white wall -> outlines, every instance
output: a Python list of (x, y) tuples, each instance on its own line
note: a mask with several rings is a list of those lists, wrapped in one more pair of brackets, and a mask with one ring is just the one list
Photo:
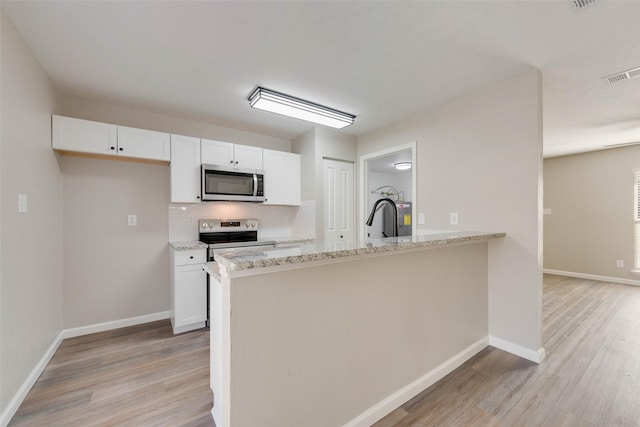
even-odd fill
[(302, 221), (301, 215), (309, 215), (308, 210), (293, 206), (266, 206), (261, 204), (251, 203), (217, 202), (208, 202), (199, 204), (188, 205), (182, 204), (169, 204), (169, 241), (177, 241), (198, 240), (198, 219), (212, 219), (221, 218), (232, 219), (259, 218), (259, 229), (258, 238), (262, 240), (290, 238), (296, 237), (303, 238), (314, 238), (313, 234), (299, 235), (292, 225), (297, 219)]
[[(479, 350), (487, 335), (487, 243), (479, 243), (427, 250), (410, 251), (378, 257), (355, 257), (339, 262), (236, 278), (222, 285), (231, 292), (227, 308), (219, 313), (231, 313), (224, 325), (229, 329), (230, 351), (229, 373), (231, 424), (237, 426), (343, 426), (371, 408), (378, 416), (392, 410), (421, 389), (428, 387), (432, 379), (452, 366), (437, 368), (446, 362), (453, 364), (456, 356), (471, 348), (459, 361), (465, 360)], [(392, 398), (392, 404), (387, 407), (380, 402)]]
[[(324, 215), (323, 162), (324, 158), (355, 163), (357, 157), (356, 138), (350, 135), (344, 134), (334, 130), (322, 127), (316, 127), (296, 138), (292, 143), (292, 152), (301, 154), (302, 194), (302, 199), (307, 201), (315, 200), (315, 221), (316, 239), (320, 241), (323, 239)], [(354, 180), (357, 172), (354, 166)]]
[[(169, 221), (170, 179), (169, 166), (81, 158), (63, 157), (61, 163), (64, 176), (65, 302), (65, 329), (162, 312), (170, 310), (169, 287), (169, 259), (168, 244), (171, 228), (177, 241), (185, 228), (197, 232), (196, 219), (218, 214), (210, 203), (195, 208), (194, 223), (186, 227), (179, 227), (186, 216), (171, 216), (175, 221), (172, 228)], [(280, 150), (289, 152), (292, 144), (287, 140), (111, 104), (78, 98), (63, 97), (62, 115), (97, 121)], [(290, 207), (271, 207), (270, 213), (278, 212), (276, 227), (286, 218), (294, 217)], [(138, 214), (138, 227), (127, 227), (127, 214)]]
[[(60, 158), (64, 179), (64, 327), (71, 328), (162, 312), (169, 310), (169, 268), (168, 235), (169, 167), (160, 165), (69, 157)], [(129, 214), (137, 215), (138, 227), (129, 227), (126, 221)]]
[[(569, 156), (545, 159), (544, 163), (545, 207), (551, 209), (551, 215), (544, 215), (544, 269), (610, 278), (627, 283), (640, 284), (640, 276), (631, 274), (634, 267), (634, 220), (633, 216), (634, 202), (634, 170), (640, 170), (640, 146), (631, 146)], [(625, 267), (620, 269), (616, 265), (616, 260), (623, 260)]]
[[(489, 246), (489, 330), (491, 335), (514, 345), (534, 358), (541, 346), (541, 246), (542, 148), (541, 77), (539, 71), (533, 70), (527, 74), (498, 83), (388, 127), (358, 138), (358, 156), (412, 141), (417, 141), (417, 212), (426, 212), (426, 224), (419, 228), (436, 229), (469, 229), (507, 232), (507, 238), (492, 241)], [(459, 212), (459, 227), (449, 225), (449, 212)]]
[[(8, 405), (18, 390), (55, 340), (63, 326), (62, 315), (62, 178), (56, 158), (51, 149), (51, 114), (57, 111), (58, 94), (48, 77), (32, 55), (12, 24), (0, 8), (1, 30), (1, 141), (0, 148), (1, 170), (0, 177), (1, 189), (0, 303), (0, 411), (7, 417), (11, 411)], [(22, 215), (17, 213), (17, 198), (20, 193), (28, 195), (28, 212)]]

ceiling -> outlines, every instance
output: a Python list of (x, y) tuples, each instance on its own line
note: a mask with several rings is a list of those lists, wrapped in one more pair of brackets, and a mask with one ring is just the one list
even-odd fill
[(2, 0), (2, 7), (60, 91), (66, 95), (99, 100), (291, 139), (311, 128), (312, 124), (249, 108), (245, 97), (258, 85), (322, 104), (357, 115), (355, 124), (341, 131), (354, 135), (364, 134), (479, 88), (538, 67), (543, 74), (544, 152), (546, 157), (600, 149), (607, 145), (640, 141), (640, 77), (606, 86), (600, 77), (640, 66), (640, 1), (601, 0), (582, 10), (575, 10), (569, 0), (373, 2), (283, 1), (14, 1)]
[(403, 170), (397, 170), (395, 167), (395, 163), (404, 162), (412, 162), (412, 149), (406, 149), (383, 156), (368, 160), (368, 170), (372, 172), (399, 174), (411, 173), (411, 169)]

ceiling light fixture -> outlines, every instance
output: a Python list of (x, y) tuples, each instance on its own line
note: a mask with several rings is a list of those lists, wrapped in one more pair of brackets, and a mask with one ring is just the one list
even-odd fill
[(395, 169), (400, 170), (407, 170), (412, 168), (412, 163), (410, 162), (396, 162), (398, 163), (394, 163), (394, 165)]
[(258, 87), (249, 95), (248, 100), (251, 107), (307, 121), (339, 129), (343, 128), (353, 123), (356, 116), (298, 98), (260, 87)]

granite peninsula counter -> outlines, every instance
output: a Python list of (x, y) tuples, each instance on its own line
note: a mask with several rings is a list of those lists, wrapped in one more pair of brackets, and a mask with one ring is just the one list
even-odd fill
[(295, 246), (268, 248), (254, 247), (229, 250), (222, 249), (215, 252), (219, 270), (232, 275), (234, 271), (252, 270), (268, 267), (294, 265), (303, 263), (334, 260), (347, 257), (378, 254), (387, 254), (391, 252), (408, 250), (437, 248), (454, 245), (474, 243), (505, 236), (503, 232), (480, 232), (470, 231), (444, 232), (420, 236), (409, 236), (390, 238), (370, 239), (366, 242), (349, 242), (334, 244), (321, 244), (307, 241)]
[(305, 244), (293, 247), (255, 248), (216, 251), (216, 262), (204, 265), (211, 277), (211, 385), (214, 395), (213, 417), (218, 427), (238, 427), (260, 425), (299, 426), (369, 426), (441, 378), (488, 345), (488, 246), (504, 237), (506, 233), (465, 231), (372, 240), (362, 243), (346, 243), (337, 245)]

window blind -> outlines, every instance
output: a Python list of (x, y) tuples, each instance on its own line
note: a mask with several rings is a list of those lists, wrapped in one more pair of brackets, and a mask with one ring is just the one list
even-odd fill
[(634, 223), (635, 245), (635, 270), (640, 272), (640, 170), (634, 171)]

